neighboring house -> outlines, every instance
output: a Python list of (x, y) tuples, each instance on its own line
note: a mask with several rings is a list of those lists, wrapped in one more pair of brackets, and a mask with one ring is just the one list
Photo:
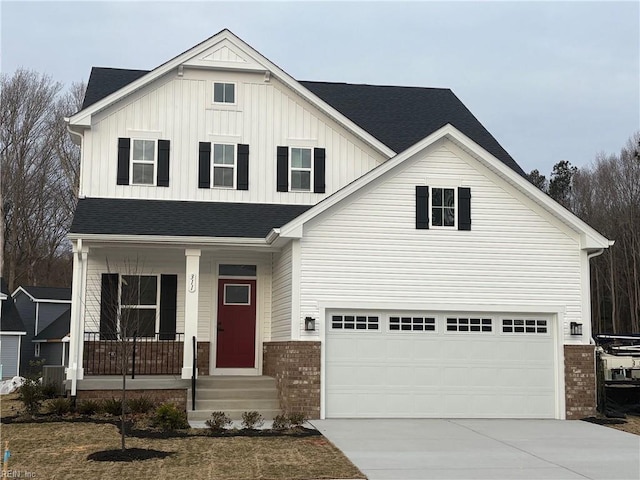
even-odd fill
[(4, 279), (0, 277), (0, 367), (2, 380), (8, 379), (21, 374), (20, 365), (20, 353), (24, 343), (24, 337), (26, 333), (23, 322), (11, 296), (9, 295), (8, 286)]
[[(45, 348), (46, 355), (42, 351), (40, 342), (33, 343), (34, 338), (65, 313), (70, 311), (71, 305), (71, 288), (51, 287), (20, 286), (13, 292), (12, 297), (24, 323), (27, 332), (23, 340), (20, 365), (22, 371), (27, 372), (31, 369), (30, 362), (44, 360), (44, 364), (51, 365), (60, 365), (61, 356), (49, 348)], [(55, 353), (55, 357), (49, 358), (48, 353)]]
[(68, 346), (70, 339), (70, 309), (68, 309), (50, 324), (39, 332), (33, 339), (35, 351), (35, 357), (44, 360), (44, 365), (61, 365), (68, 366), (68, 361), (69, 355)]
[[(594, 347), (590, 343), (589, 259), (609, 247), (610, 241), (530, 184), (519, 166), (450, 90), (297, 81), (229, 31), (225, 30), (150, 71), (93, 68), (82, 109), (68, 119), (69, 129), (82, 148), (80, 197), (69, 237), (73, 243), (74, 261), (69, 377), (73, 394), (87, 376), (103, 373), (119, 312), (135, 311), (141, 323), (138, 334), (146, 339), (144, 350), (161, 366), (154, 372), (193, 377), (193, 338), (197, 338), (198, 376), (267, 375), (276, 378), (282, 409), (303, 411), (312, 417), (465, 417), (574, 418), (593, 413), (595, 402)], [(109, 299), (134, 298), (114, 307)]]

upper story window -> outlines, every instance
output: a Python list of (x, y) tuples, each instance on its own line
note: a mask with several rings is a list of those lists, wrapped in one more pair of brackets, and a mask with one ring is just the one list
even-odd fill
[(209, 188), (213, 187), (245, 190), (249, 190), (249, 145), (245, 144), (231, 144), (204, 142), (199, 142), (198, 169), (198, 188)]
[(155, 185), (165, 187), (169, 187), (170, 161), (170, 141), (160, 139), (118, 138), (117, 171), (117, 185)]
[(229, 144), (213, 144), (213, 181), (212, 185), (215, 187), (235, 188), (235, 177), (234, 173), (235, 167), (235, 145)]
[(213, 99), (214, 103), (235, 104), (235, 83), (222, 83), (214, 82), (214, 94)]
[(291, 157), (290, 180), (291, 190), (306, 191), (311, 191), (313, 173), (312, 169), (311, 150), (310, 148), (299, 148), (291, 147)]
[(467, 187), (433, 187), (416, 185), (416, 229), (442, 228), (449, 229), (456, 228), (459, 230), (471, 230), (471, 189)]
[(431, 198), (431, 224), (435, 227), (455, 227), (456, 223), (455, 196), (455, 188), (433, 188)]
[(276, 176), (278, 192), (302, 192), (325, 193), (325, 163), (326, 153), (324, 148), (277, 146), (277, 169)]
[(131, 153), (131, 166), (132, 184), (149, 185), (155, 184), (155, 178), (156, 144), (156, 140), (151, 140), (133, 139)]

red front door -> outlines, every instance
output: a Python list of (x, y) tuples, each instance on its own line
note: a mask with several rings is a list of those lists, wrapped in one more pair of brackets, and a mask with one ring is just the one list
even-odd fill
[(256, 280), (219, 279), (218, 288), (218, 304), (216, 362), (216, 368), (255, 368), (256, 302)]

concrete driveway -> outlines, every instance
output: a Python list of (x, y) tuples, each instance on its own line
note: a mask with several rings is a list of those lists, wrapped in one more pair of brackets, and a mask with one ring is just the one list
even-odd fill
[(609, 428), (580, 421), (536, 420), (481, 420), (407, 419), (395, 420), (385, 419), (365, 420), (348, 419), (344, 420), (314, 420), (310, 422), (332, 442), (370, 479), (583, 479), (640, 479), (640, 437)]

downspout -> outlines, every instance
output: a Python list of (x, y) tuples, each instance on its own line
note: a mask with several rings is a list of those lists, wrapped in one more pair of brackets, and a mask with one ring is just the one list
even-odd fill
[[(588, 254), (587, 257), (587, 265), (590, 270), (590, 263), (591, 259), (601, 255), (604, 253), (605, 248), (600, 248), (602, 249), (597, 250), (594, 252)], [(595, 345), (596, 343), (592, 335), (590, 338), (590, 345)], [(609, 246), (613, 246), (615, 242), (616, 241), (609, 241)], [(589, 289), (591, 288), (589, 284)], [(589, 278), (591, 277), (589, 274)]]

